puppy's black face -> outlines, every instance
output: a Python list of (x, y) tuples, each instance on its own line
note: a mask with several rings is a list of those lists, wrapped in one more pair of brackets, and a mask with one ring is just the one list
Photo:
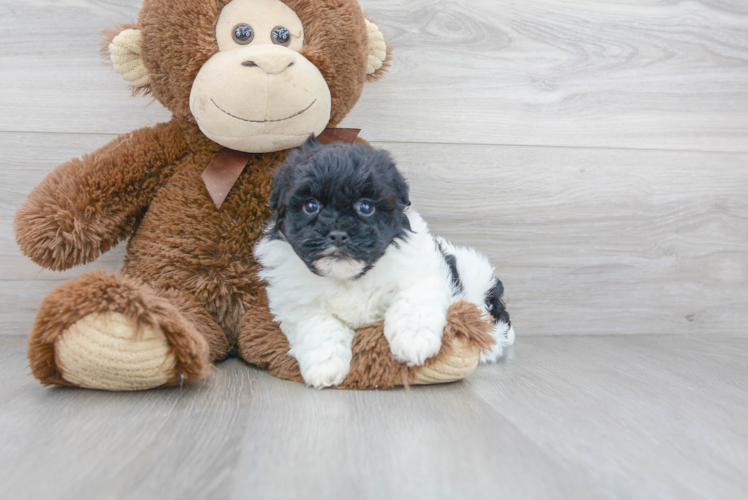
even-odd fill
[(271, 208), (277, 210), (277, 219), (272, 231), (272, 237), (286, 240), (311, 271), (321, 276), (331, 276), (341, 279), (355, 279), (364, 275), (384, 254), (389, 245), (396, 244), (398, 239), (405, 238), (410, 228), (404, 210), (409, 204), (407, 184), (387, 152), (360, 145), (339, 143), (323, 146), (311, 138), (301, 149), (293, 152), (275, 175), (271, 199)]

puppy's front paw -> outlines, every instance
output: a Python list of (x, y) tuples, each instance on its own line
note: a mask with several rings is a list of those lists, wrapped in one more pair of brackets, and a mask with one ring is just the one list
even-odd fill
[(315, 388), (320, 389), (337, 385), (343, 382), (349, 372), (351, 359), (350, 353), (347, 354), (338, 352), (334, 347), (326, 347), (305, 353), (302, 359), (297, 358), (302, 376), (307, 385)]
[(410, 366), (424, 365), (425, 361), (439, 353), (441, 346), (443, 324), (435, 325), (429, 325), (419, 319), (417, 314), (413, 314), (414, 311), (405, 312), (401, 315), (390, 314), (385, 322), (385, 335), (388, 341), (391, 352), (398, 361), (406, 363)]
[(426, 360), (434, 356), (439, 353), (441, 346), (441, 335), (437, 334), (427, 327), (416, 327), (409, 329), (401, 330), (394, 334), (389, 342), (390, 349), (393, 355), (398, 361), (406, 363), (410, 366), (419, 366), (424, 364)]

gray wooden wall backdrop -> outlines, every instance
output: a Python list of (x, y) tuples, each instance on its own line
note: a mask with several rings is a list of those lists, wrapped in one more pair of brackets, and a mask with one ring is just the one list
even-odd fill
[[(363, 136), (393, 151), (412, 183), (415, 203), (439, 233), (489, 254), (503, 279), (519, 335), (595, 334), (747, 334), (748, 313), (748, 3), (743, 0), (531, 0), (365, 0), (364, 5), (397, 50), (389, 76), (370, 87), (344, 125), (363, 128)], [(122, 247), (87, 267), (59, 274), (41, 270), (17, 252), (11, 218), (26, 194), (57, 164), (100, 147), (116, 135), (169, 119), (169, 113), (148, 98), (131, 98), (125, 84), (99, 59), (99, 29), (136, 18), (140, 0), (0, 0), (0, 335), (26, 335), (42, 298), (56, 285), (88, 269), (118, 270), (125, 252)]]

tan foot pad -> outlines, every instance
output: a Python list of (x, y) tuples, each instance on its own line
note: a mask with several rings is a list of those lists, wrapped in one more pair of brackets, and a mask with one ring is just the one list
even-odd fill
[(479, 363), (480, 359), (480, 347), (471, 344), (466, 340), (456, 337), (453, 344), (453, 349), (450, 355), (443, 358), (439, 357), (423, 366), (423, 368), (416, 373), (411, 383), (415, 385), (421, 385), (453, 382), (467, 377), (475, 370)]
[(158, 328), (144, 327), (137, 331), (135, 322), (121, 314), (113, 312), (88, 315), (74, 324), (59, 337), (55, 344), (56, 361), (64, 379), (79, 386), (87, 388), (123, 391), (147, 389), (164, 385), (174, 373), (175, 357), (162, 331)]

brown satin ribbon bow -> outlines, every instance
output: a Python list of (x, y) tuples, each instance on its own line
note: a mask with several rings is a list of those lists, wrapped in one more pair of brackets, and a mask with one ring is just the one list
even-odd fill
[[(253, 154), (225, 148), (218, 152), (201, 176), (210, 195), (217, 209), (220, 209), (228, 194), (245, 168), (247, 163)], [(327, 128), (316, 139), (322, 144), (329, 144), (333, 142), (355, 143), (361, 129), (349, 129)]]

